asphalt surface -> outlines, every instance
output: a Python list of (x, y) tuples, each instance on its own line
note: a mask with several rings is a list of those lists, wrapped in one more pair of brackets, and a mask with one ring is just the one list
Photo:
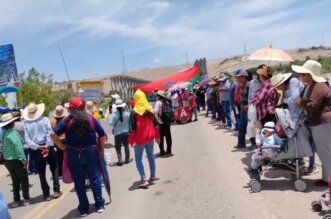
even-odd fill
[[(310, 203), (318, 198), (326, 188), (315, 188), (313, 182), (320, 177), (320, 173), (304, 178), (308, 185), (307, 192), (296, 192), (289, 172), (274, 170), (266, 171), (262, 180), (262, 191), (258, 193), (252, 193), (247, 185), (249, 178), (243, 169), (245, 165), (250, 163), (250, 159), (252, 152), (246, 149), (242, 150), (234, 150), (236, 142), (235, 132), (222, 129), (219, 125), (211, 122), (209, 118), (200, 115), (199, 121), (184, 125), (176, 125), (172, 126), (173, 140), (173, 150), (174, 156), (166, 158), (157, 158), (156, 161), (158, 181), (147, 189), (137, 189), (137, 182), (139, 178), (134, 161), (121, 167), (113, 166), (109, 167), (112, 185), (112, 203), (106, 205), (106, 210), (101, 214), (96, 213), (93, 204), (93, 196), (89, 191), (90, 208), (91, 214), (86, 218), (108, 218), (123, 219), (138, 218), (262, 218), (321, 218), (325, 213), (319, 214), (311, 211)], [(14, 219), (20, 219), (79, 218), (76, 208), (78, 204), (72, 183), (68, 185), (62, 184), (63, 196), (58, 199), (47, 202), (42, 202), (41, 190), (38, 176), (30, 176), (32, 204), (29, 206), (10, 209), (10, 213)], [(2, 166), (0, 170), (0, 189), (10, 203), (12, 199), (10, 179)], [(107, 151), (111, 156), (112, 162), (116, 162), (114, 148)], [(146, 156), (144, 160), (146, 174), (150, 174)], [(103, 189), (104, 199), (109, 200)], [(155, 155), (159, 152), (155, 144)]]

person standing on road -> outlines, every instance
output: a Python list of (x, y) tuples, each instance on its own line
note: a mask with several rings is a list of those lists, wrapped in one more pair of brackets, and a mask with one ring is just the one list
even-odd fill
[(315, 182), (316, 186), (328, 186), (328, 179), (331, 175), (331, 138), (330, 134), (331, 130), (331, 92), (325, 80), (321, 75), (321, 70), (322, 66), (319, 62), (312, 60), (307, 60), (303, 66), (292, 65), (292, 70), (298, 73), (306, 86), (299, 97), (296, 102), (297, 106), (301, 107), (306, 117), (306, 124), (309, 126), (314, 144), (316, 148), (317, 153), (320, 158), (322, 165), (322, 179)]
[(157, 121), (155, 119), (152, 106), (149, 104), (147, 99), (145, 95), (141, 90), (137, 90), (134, 96), (135, 106), (133, 110), (130, 115), (129, 124), (130, 135), (129, 140), (130, 145), (134, 146), (136, 166), (140, 176), (141, 180), (139, 184), (140, 187), (145, 187), (149, 185), (149, 183), (147, 180), (142, 159), (144, 150), (146, 150), (148, 160), (150, 169), (150, 181), (156, 181), (156, 168), (154, 156), (154, 139), (158, 143), (160, 143), (158, 127)]
[[(197, 107), (198, 107), (195, 94), (194, 95), (193, 91), (190, 91), (189, 94), (189, 100), (191, 111), (191, 121), (196, 121), (198, 120), (198, 116)], [(194, 114), (194, 120), (192, 120), (193, 116)]]
[[(246, 148), (246, 137), (245, 139), (246, 134), (248, 119), (248, 97), (249, 89), (248, 74), (245, 70), (241, 70), (234, 76), (237, 78), (238, 84), (240, 87), (240, 92), (239, 90), (240, 96), (240, 105), (241, 111), (239, 128), (238, 141), (237, 148)], [(251, 138), (251, 143), (253, 144), (252, 140)]]
[(226, 119), (226, 124), (225, 128), (227, 129), (231, 129), (232, 127), (231, 109), (230, 96), (230, 87), (231, 85), (228, 79), (230, 79), (230, 77), (228, 73), (223, 73), (218, 80), (220, 83), (219, 88), (221, 101), (222, 103), (224, 115)]
[[(68, 115), (68, 111), (61, 105), (57, 105), (54, 112), (54, 117), (52, 118), (51, 123), (52, 129), (54, 129), (58, 123), (62, 120)], [(58, 172), (59, 178), (62, 178), (62, 174), (63, 158), (63, 151), (56, 145), (54, 146), (57, 148), (56, 153), (57, 162), (58, 168)], [(65, 135), (61, 135), (60, 138), (60, 139), (64, 144), (65, 140)]]
[(27, 205), (30, 203), (29, 188), (29, 182), (27, 168), (27, 162), (26, 157), (24, 153), (23, 143), (24, 141), (18, 132), (13, 129), (15, 125), (15, 121), (19, 119), (19, 117), (14, 117), (9, 113), (1, 116), (0, 128), (2, 128), (1, 138), (2, 148), (2, 152), (4, 160), (4, 164), (8, 171), (10, 175), (12, 180), (14, 199), (13, 208), (17, 207), (21, 205), (20, 190), (22, 187), (23, 199), (23, 205)]
[(125, 162), (127, 165), (130, 161), (130, 153), (128, 140), (129, 134), (129, 124), (128, 124), (130, 113), (125, 110), (126, 104), (121, 100), (116, 100), (115, 105), (117, 109), (115, 113), (111, 114), (109, 118), (109, 123), (113, 128), (113, 133), (115, 137), (115, 147), (117, 154), (118, 160), (117, 164), (118, 166), (122, 166), (123, 165), (122, 158), (121, 148), (123, 144), (125, 151)]
[[(102, 196), (101, 177), (99, 171), (99, 156), (104, 156), (104, 149), (103, 147), (106, 140), (104, 130), (95, 118), (85, 112), (85, 99), (75, 97), (70, 100), (70, 115), (58, 123), (51, 135), (56, 145), (58, 145), (60, 149), (67, 150), (68, 166), (73, 178), (76, 192), (79, 201), (78, 210), (81, 216), (84, 217), (89, 213), (89, 203), (86, 192), (85, 181), (86, 174), (90, 182), (95, 202), (95, 206), (98, 213), (103, 213), (105, 201)], [(59, 137), (63, 134), (65, 134), (67, 146), (63, 144)], [(97, 145), (99, 142), (99, 151)]]
[[(160, 155), (161, 157), (165, 155), (171, 155), (172, 153), (172, 145), (171, 124), (171, 117), (168, 113), (174, 112), (173, 111), (170, 100), (167, 97), (163, 91), (158, 91), (157, 96), (158, 94), (158, 100), (155, 105), (155, 111), (154, 113), (158, 123), (159, 123), (160, 129), (160, 142), (159, 146), (160, 150)], [(166, 140), (167, 145), (167, 149), (165, 152), (164, 147), (164, 137)]]
[(26, 144), (32, 149), (32, 154), (35, 160), (38, 169), (41, 186), (43, 193), (45, 202), (51, 200), (50, 192), (50, 188), (47, 182), (46, 177), (46, 166), (48, 162), (52, 175), (54, 193), (52, 197), (55, 198), (59, 198), (62, 194), (60, 191), (59, 178), (53, 140), (49, 137), (52, 131), (50, 120), (46, 117), (42, 116), (46, 107), (44, 103), (39, 104), (31, 103), (24, 109), (23, 113), (25, 133), (25, 138)]

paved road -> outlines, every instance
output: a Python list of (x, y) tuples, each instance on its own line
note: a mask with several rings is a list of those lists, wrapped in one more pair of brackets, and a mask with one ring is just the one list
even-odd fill
[[(313, 180), (319, 178), (319, 174), (306, 178), (309, 185), (306, 193), (295, 192), (293, 184), (290, 180), (290, 174), (282, 171), (268, 171), (262, 183), (263, 191), (259, 193), (251, 193), (246, 185), (249, 179), (243, 169), (245, 163), (249, 163), (251, 154), (249, 150), (238, 151), (233, 148), (236, 142), (235, 133), (224, 130), (214, 124), (210, 123), (208, 118), (200, 117), (200, 121), (182, 126), (177, 125), (172, 128), (174, 142), (173, 151), (175, 156), (168, 158), (160, 158), (156, 159), (157, 169), (157, 174), (160, 179), (156, 184), (145, 190), (136, 188), (135, 182), (140, 179), (133, 162), (122, 167), (110, 167), (113, 196), (113, 202), (106, 206), (106, 211), (102, 214), (92, 213), (86, 218), (113, 218), (117, 219), (136, 218), (277, 218), (321, 218), (318, 214), (310, 211), (310, 202), (319, 197), (323, 189), (317, 189), (313, 187)], [(78, 214), (76, 210), (77, 204), (76, 196), (71, 185), (61, 185), (64, 195), (60, 198), (46, 203), (41, 201), (41, 191), (37, 176), (31, 176), (31, 182), (33, 186), (30, 191), (34, 201), (31, 206), (18, 208), (9, 210), (14, 218), (26, 219), (53, 218), (77, 218)], [(7, 200), (11, 200), (12, 196), (10, 192), (10, 178), (5, 176), (5, 172), (1, 168), (0, 185), (1, 191), (5, 193)], [(112, 160), (115, 161), (114, 149), (111, 148)], [(145, 163), (146, 171), (149, 172), (147, 163)], [(88, 194), (93, 204), (91, 192)], [(90, 209), (94, 211), (92, 203)], [(158, 152), (157, 146), (154, 153)]]

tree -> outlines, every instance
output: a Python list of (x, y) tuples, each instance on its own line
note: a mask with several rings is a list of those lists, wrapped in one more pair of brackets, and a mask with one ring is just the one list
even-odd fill
[(24, 72), (20, 74), (21, 90), (17, 95), (18, 99), (17, 103), (20, 105), (25, 106), (31, 102), (40, 103), (44, 103), (46, 107), (45, 114), (47, 114), (53, 110), (57, 104), (60, 104), (60, 100), (57, 96), (56, 93), (52, 92), (53, 82), (52, 75), (45, 73), (39, 73), (36, 69), (32, 67), (26, 76)]

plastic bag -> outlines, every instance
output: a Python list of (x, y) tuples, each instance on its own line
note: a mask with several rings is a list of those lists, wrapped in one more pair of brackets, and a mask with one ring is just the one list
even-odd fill
[(249, 104), (248, 109), (248, 118), (247, 131), (247, 135), (250, 139), (251, 138), (255, 137), (256, 133), (255, 128), (256, 128), (257, 116), (257, 112), (256, 108), (253, 104)]

